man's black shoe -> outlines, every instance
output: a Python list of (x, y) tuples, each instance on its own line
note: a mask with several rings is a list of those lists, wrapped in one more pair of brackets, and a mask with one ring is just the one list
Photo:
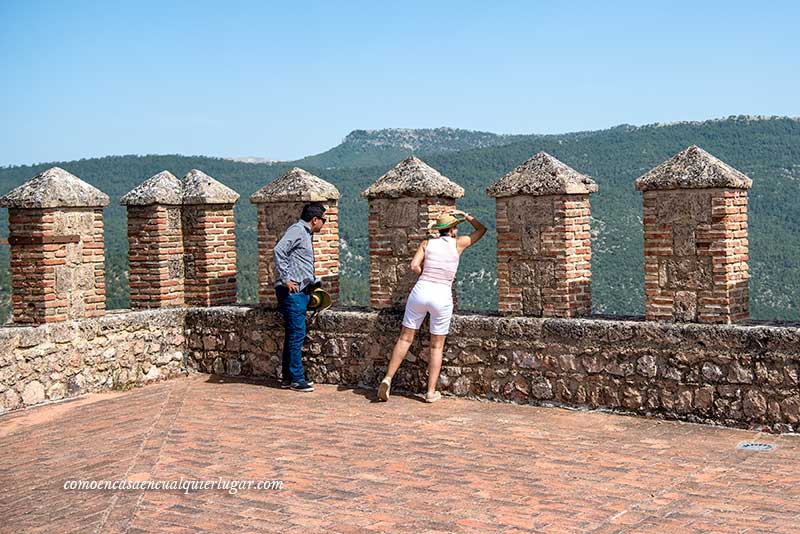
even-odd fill
[[(280, 386), (283, 389), (290, 389), (291, 385), (291, 380), (282, 380)], [(315, 385), (313, 381), (308, 381), (307, 379), (306, 383), (307, 385), (311, 386)]]
[(305, 381), (300, 382), (291, 382), (290, 389), (294, 391), (305, 392), (310, 392), (314, 391), (313, 387)]

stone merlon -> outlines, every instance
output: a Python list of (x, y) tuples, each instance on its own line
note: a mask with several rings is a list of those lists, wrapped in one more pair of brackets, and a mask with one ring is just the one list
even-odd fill
[(494, 197), (503, 197), (517, 195), (531, 195), (535, 196), (573, 194), (587, 194), (596, 192), (598, 188), (597, 184), (588, 176), (582, 174), (545, 152), (541, 151), (517, 167), (487, 189), (487, 195)]
[(182, 202), (182, 184), (173, 174), (165, 170), (148, 179), (131, 191), (123, 196), (120, 200), (120, 205), (142, 206), (155, 204), (170, 205), (180, 205)]
[(421, 197), (442, 197), (455, 199), (463, 197), (465, 189), (444, 176), (415, 156), (410, 156), (391, 169), (368, 188), (362, 192), (362, 196), (369, 199), (380, 198)]
[(193, 168), (182, 180), (183, 198), (183, 204), (233, 204), (239, 199), (239, 194), (233, 190), (201, 171)]
[(292, 201), (321, 202), (340, 199), (340, 193), (334, 185), (298, 167), (294, 167), (279, 178), (271, 182), (254, 193), (250, 197), (251, 203), (281, 202)]
[(699, 147), (693, 145), (643, 175), (635, 181), (635, 186), (638, 191), (680, 189), (734, 188), (739, 189), (749, 189), (752, 185), (752, 180), (739, 171), (728, 165)]
[(29, 209), (67, 207), (103, 207), (109, 205), (109, 196), (93, 186), (81, 180), (72, 174), (58, 167), (53, 167), (37, 175), (27, 182), (14, 189), (0, 199), (0, 206), (8, 208), (25, 208)]

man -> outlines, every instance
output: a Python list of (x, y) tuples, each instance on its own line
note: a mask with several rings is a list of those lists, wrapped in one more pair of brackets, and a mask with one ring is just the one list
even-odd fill
[(306, 380), (302, 361), (302, 348), (306, 333), (306, 313), (311, 291), (322, 283), (315, 275), (312, 239), (313, 234), (320, 231), (325, 221), (325, 208), (319, 203), (313, 202), (304, 206), (299, 220), (288, 228), (275, 247), (273, 256), (277, 277), (275, 288), (279, 306), (285, 321), (285, 334), (282, 361), (282, 378), (281, 387), (303, 392), (313, 392), (313, 383)]

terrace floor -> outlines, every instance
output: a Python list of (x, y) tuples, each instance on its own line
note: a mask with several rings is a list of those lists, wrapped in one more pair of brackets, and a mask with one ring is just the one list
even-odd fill
[[(452, 533), (481, 532), (741, 532), (798, 533), (800, 526), (800, 436), (768, 434), (635, 417), (448, 398), (429, 406), (413, 397), (392, 396), (389, 403), (372, 403), (372, 393), (321, 385), (311, 395), (282, 390), (274, 385), (194, 375), (125, 392), (108, 392), (0, 416), (0, 532), (430, 532)], [(65, 490), (66, 480), (181, 480), (281, 480), (284, 489), (228, 491), (223, 489), (177, 490)], [(778, 445), (771, 453), (737, 450), (743, 440)]]

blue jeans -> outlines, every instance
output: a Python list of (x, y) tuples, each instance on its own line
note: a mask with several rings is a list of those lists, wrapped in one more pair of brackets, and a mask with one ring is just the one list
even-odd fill
[(305, 376), (302, 361), (302, 348), (306, 333), (306, 310), (311, 296), (304, 292), (290, 293), (286, 286), (276, 286), (276, 294), (280, 309), (283, 315), (285, 323), (285, 333), (282, 360), (282, 377), (283, 381), (300, 382), (305, 381)]

